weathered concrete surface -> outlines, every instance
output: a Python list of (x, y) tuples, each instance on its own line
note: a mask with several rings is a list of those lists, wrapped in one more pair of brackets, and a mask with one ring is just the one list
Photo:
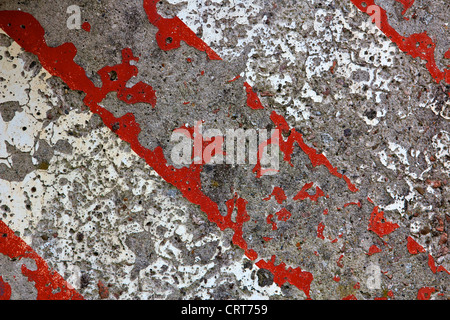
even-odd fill
[[(323, 153), (332, 165), (351, 180), (359, 190), (355, 192), (323, 166), (314, 167), (308, 155), (296, 146), (292, 152), (292, 165), (281, 160), (279, 174), (256, 178), (251, 165), (205, 165), (201, 174), (202, 191), (219, 206), (222, 215), (226, 215), (228, 202), (236, 194), (247, 201), (246, 210), (250, 218), (242, 228), (245, 243), (259, 254), (253, 261), (234, 239), (235, 230), (218, 228), (198, 206), (187, 200), (177, 188), (163, 179), (83, 103), (84, 92), (71, 90), (67, 84), (44, 69), (34, 55), (23, 51), (10, 37), (1, 33), (0, 144), (0, 219), (39, 254), (86, 299), (230, 299), (268, 298), (273, 299), (327, 299), (358, 298), (416, 299), (424, 286), (434, 288), (431, 299), (449, 299), (450, 262), (448, 253), (449, 197), (449, 83), (434, 81), (424, 61), (401, 52), (351, 1), (186, 1), (170, 0), (159, 3), (158, 12), (164, 17), (178, 16), (223, 59), (210, 61), (206, 53), (182, 43), (180, 48), (164, 52), (155, 41), (156, 27), (149, 22), (141, 1), (59, 1), (51, 4), (44, 1), (17, 2), (3, 1), (0, 10), (20, 10), (31, 13), (45, 29), (45, 40), (50, 47), (72, 42), (78, 50), (74, 60), (98, 88), (103, 84), (97, 70), (121, 63), (123, 48), (130, 48), (139, 61), (133, 63), (140, 72), (127, 83), (128, 88), (141, 81), (153, 87), (157, 100), (154, 108), (148, 103), (127, 104), (111, 92), (99, 104), (118, 118), (131, 112), (140, 126), (139, 143), (150, 150), (163, 146), (165, 158), (170, 160), (172, 130), (202, 120), (204, 128), (229, 129), (271, 129), (275, 127), (270, 117), (272, 110), (285, 117), (290, 127), (302, 134), (307, 145)], [(441, 71), (449, 64), (444, 54), (450, 49), (448, 29), (449, 5), (444, 1), (418, 1), (402, 16), (403, 5), (394, 0), (375, 3), (386, 9), (390, 24), (405, 37), (426, 30), (436, 43), (435, 61)], [(288, 267), (297, 268), (314, 276), (308, 292), (277, 278), (279, 274), (255, 265), (261, 258), (268, 262), (273, 255)], [(14, 299), (33, 299), (28, 283), (11, 281), (14, 264), (0, 254), (0, 276), (11, 285)], [(375, 205), (385, 212), (382, 219), (399, 227), (379, 237), (370, 227)], [(81, 8), (81, 22), (88, 21), (92, 30), (67, 29), (68, 7), (75, 4)], [(292, 199), (310, 181), (324, 193), (317, 201)], [(256, 111), (248, 107), (244, 82), (250, 84), (265, 108)], [(284, 189), (286, 201), (266, 200), (276, 186)], [(407, 245), (412, 239), (425, 249), (414, 255)], [(284, 208), (292, 214), (285, 222), (275, 214)], [(375, 245), (381, 252), (371, 254)]]

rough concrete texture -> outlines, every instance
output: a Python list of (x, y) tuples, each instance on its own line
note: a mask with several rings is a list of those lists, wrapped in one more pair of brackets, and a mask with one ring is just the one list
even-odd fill
[[(153, 87), (157, 103), (140, 102), (130, 103), (111, 90), (97, 104), (118, 119), (132, 112), (139, 126), (138, 145), (150, 150), (161, 148), (170, 166), (172, 143), (170, 139), (173, 130), (203, 122), (203, 129), (276, 129), (273, 111), (285, 118), (290, 130), (281, 130), (284, 142), (299, 132), (305, 145), (295, 144), (291, 153), (281, 150), (278, 174), (256, 177), (253, 164), (200, 164), (200, 190), (229, 220), (228, 229), (216, 221), (203, 203), (151, 165), (120, 136), (121, 122), (110, 127), (82, 100), (89, 95), (62, 76), (55, 76), (44, 59), (24, 50), (6, 29), (0, 35), (0, 220), (39, 255), (85, 299), (380, 299), (449, 299), (450, 277), (449, 233), (450, 114), (448, 77), (438, 81), (425, 60), (406, 54), (356, 6), (357, 0), (257, 1), (210, 0), (204, 1), (167, 0), (157, 3), (157, 12), (164, 18), (178, 17), (223, 60), (218, 60), (182, 41), (179, 48), (164, 51), (156, 40), (158, 26), (150, 21), (142, 1), (62, 1), (1, 1), (0, 10), (19, 10), (30, 13), (45, 30), (45, 42), (52, 48), (70, 42), (78, 49), (73, 60), (98, 89), (106, 84), (97, 70), (122, 63), (124, 47), (139, 59), (130, 63), (139, 71), (125, 83), (128, 89), (141, 82)], [(373, 2), (385, 10), (389, 25), (405, 38), (425, 31), (433, 41), (436, 67), (444, 73), (450, 61), (449, 2), (444, 0), (388, 1)], [(13, 258), (4, 251), (0, 253), (0, 299), (9, 283), (12, 299), (36, 299), (37, 282), (28, 281), (20, 266), (34, 269), (29, 259)], [(71, 5), (80, 6), (81, 23), (88, 22), (91, 30), (67, 28)], [(264, 108), (254, 109), (248, 106), (246, 85), (252, 88)], [(309, 148), (323, 154), (331, 166), (316, 164)], [(111, 83), (122, 76), (113, 70), (108, 73)], [(271, 194), (281, 190), (285, 198)]]

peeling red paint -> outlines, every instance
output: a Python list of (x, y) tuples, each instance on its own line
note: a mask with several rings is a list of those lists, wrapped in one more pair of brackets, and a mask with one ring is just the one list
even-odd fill
[(0, 276), (0, 301), (3, 300), (10, 300), (11, 296), (11, 287), (8, 283), (3, 280), (2, 276)]
[(157, 11), (157, 4), (160, 0), (144, 0), (143, 6), (148, 18), (149, 22), (159, 29), (156, 35), (156, 40), (160, 48), (166, 51), (178, 48), (180, 47), (180, 42), (183, 41), (188, 45), (206, 53), (210, 60), (222, 60), (218, 54), (216, 53), (187, 26), (184, 22), (177, 17), (169, 18), (163, 18)]
[(436, 265), (435, 261), (432, 255), (430, 254), (429, 253), (428, 260), (428, 264), (430, 268), (433, 273), (441, 272), (445, 272), (450, 275), (450, 272), (447, 270), (442, 266), (441, 265), (437, 266)]
[(259, 268), (269, 270), (274, 276), (274, 282), (281, 286), (287, 282), (295, 286), (306, 294), (307, 298), (310, 299), (310, 286), (313, 279), (312, 274), (306, 271), (302, 271), (300, 267), (294, 269), (291, 267), (286, 268), (286, 264), (282, 262), (278, 265), (275, 265), (276, 256), (274, 254), (268, 262), (262, 259), (257, 262), (256, 264)]
[(344, 208), (345, 208), (351, 205), (355, 205), (359, 207), (360, 209), (362, 206), (360, 201), (356, 202), (351, 202), (344, 204)]
[(246, 82), (244, 82), (244, 86), (246, 91), (247, 97), (247, 106), (255, 110), (260, 109), (264, 109), (256, 92), (254, 92), (252, 87)]
[(271, 194), (267, 197), (262, 200), (266, 201), (270, 200), (272, 196), (274, 196), (276, 201), (280, 204), (282, 204), (287, 198), (283, 189), (279, 187), (274, 187), (274, 188)]
[(388, 298), (393, 298), (394, 296), (393, 292), (391, 291), (393, 290), (389, 290), (386, 295), (387, 296), (379, 297), (374, 298), (374, 300), (388, 300)]
[(316, 192), (314, 195), (310, 195), (307, 191), (309, 189), (313, 186), (313, 182), (309, 182), (311, 183), (306, 183), (298, 193), (294, 196), (293, 200), (304, 200), (308, 198), (313, 201), (315, 201), (317, 202), (320, 197), (325, 197), (325, 195), (323, 191), (317, 186), (316, 187)]
[(449, 59), (450, 59), (450, 49), (444, 54), (444, 58)]
[(84, 22), (81, 26), (83, 30), (88, 31), (86, 32), (90, 32), (91, 28), (91, 26), (89, 22)]
[(369, 223), (368, 230), (374, 232), (381, 238), (386, 235), (389, 234), (398, 228), (399, 228), (399, 225), (385, 220), (383, 211), (378, 211), (379, 207), (375, 206), (371, 214), (370, 220)]
[(317, 237), (323, 240), (325, 239), (325, 238), (323, 234), (323, 233), (325, 226), (321, 221), (318, 225), (317, 230)]
[(418, 300), (428, 300), (431, 298), (431, 294), (435, 292), (436, 290), (435, 288), (431, 287), (423, 287), (418, 290), (417, 299)]
[(342, 254), (341, 254), (337, 261), (337, 263), (336, 261), (338, 267), (343, 268), (344, 266), (341, 261), (343, 260), (341, 259), (345, 256)]
[(404, 8), (403, 12), (402, 10), (402, 15), (404, 15), (409, 8), (414, 4), (415, 0), (394, 0), (402, 4)]
[(266, 219), (266, 221), (267, 223), (272, 225), (272, 230), (276, 230), (278, 229), (277, 226), (276, 222), (275, 222), (271, 220), (275, 217), (274, 216), (273, 214), (269, 214)]
[[(141, 146), (137, 138), (140, 131), (139, 124), (135, 122), (134, 115), (130, 113), (118, 118), (97, 104), (110, 92), (117, 92), (118, 98), (127, 103), (146, 102), (156, 107), (156, 95), (150, 85), (141, 82), (131, 88), (126, 88), (125, 83), (138, 72), (137, 68), (129, 63), (133, 60), (137, 62), (130, 49), (123, 49), (122, 54), (122, 63), (112, 67), (104, 67), (98, 72), (102, 79), (103, 87), (97, 88), (87, 77), (85, 71), (73, 61), (77, 49), (70, 43), (54, 48), (48, 47), (45, 42), (43, 29), (31, 15), (21, 12), (0, 12), (0, 26), (26, 50), (37, 55), (43, 66), (53, 75), (60, 77), (71, 89), (86, 92), (85, 103), (93, 113), (100, 115), (104, 123), (122, 139), (130, 144), (133, 150), (161, 175), (165, 180), (178, 188), (186, 199), (195, 204), (199, 205), (201, 210), (207, 214), (209, 220), (217, 225), (221, 230), (230, 229), (234, 230), (233, 243), (243, 249), (250, 260), (258, 259), (258, 254), (249, 247), (243, 236), (243, 224), (251, 219), (246, 210), (247, 201), (236, 194), (226, 202), (227, 215), (223, 216), (218, 209), (218, 205), (202, 192), (200, 174), (202, 170), (202, 164), (195, 164), (179, 169), (168, 165), (160, 146), (151, 151)], [(218, 55), (201, 40), (183, 23), (177, 17), (170, 19), (163, 18), (157, 13), (155, 0), (144, 0), (144, 7), (150, 22), (158, 28), (157, 41), (162, 50), (178, 49), (180, 40), (206, 53), (210, 59), (221, 59)], [(271, 137), (265, 144), (278, 143), (285, 159), (290, 165), (295, 142), (309, 158), (313, 166), (325, 166), (332, 175), (344, 180), (351, 192), (359, 191), (349, 178), (333, 167), (326, 157), (305, 143), (302, 135), (288, 125), (284, 118), (273, 111), (270, 117), (279, 130), (289, 133), (288, 139)], [(275, 255), (270, 261), (260, 260), (256, 262), (257, 266), (271, 271), (274, 275), (274, 280), (279, 286), (287, 282), (303, 291), (310, 299), (309, 290), (313, 277), (311, 273), (292, 267), (286, 268), (285, 262), (275, 266)], [(375, 207), (372, 213), (368, 229), (373, 231), (381, 237), (398, 228), (397, 224), (384, 221), (384, 214)], [(326, 194), (316, 186), (316, 195), (310, 195), (306, 191), (313, 186), (312, 182), (303, 187), (293, 200), (303, 200), (308, 198), (315, 202)], [(245, 87), (250, 100), (249, 106), (253, 109), (263, 108), (255, 93), (248, 83)], [(273, 194), (278, 204), (287, 199), (283, 190), (275, 186)], [(272, 221), (273, 215), (269, 215), (266, 222), (272, 224), (272, 231), (277, 229), (276, 223)], [(281, 213), (283, 209), (277, 213), (278, 220), (283, 220), (291, 214)], [(253, 170), (260, 178), (262, 173), (261, 167), (257, 164)], [(113, 71), (118, 75), (116, 80), (110, 79)], [(237, 214), (233, 222), (232, 213), (236, 208)], [(22, 24), (26, 26), (26, 30), (17, 27)], [(283, 192), (278, 194), (279, 190), (274, 194), (276, 187)], [(273, 238), (264, 237), (265, 242)], [(350, 204), (361, 206), (359, 202)], [(171, 42), (167, 43), (167, 38), (171, 38)], [(237, 80), (239, 76), (228, 82)], [(324, 215), (329, 212), (325, 208)], [(342, 254), (337, 263), (341, 262)]]
[[(428, 35), (426, 31), (419, 33), (414, 33), (407, 37), (405, 37), (398, 33), (389, 23), (386, 11), (382, 7), (376, 6), (380, 8), (380, 19), (379, 28), (387, 37), (397, 45), (399, 49), (414, 58), (418, 57), (426, 62), (426, 67), (435, 81), (438, 83), (443, 80), (448, 84), (450, 84), (450, 69), (444, 69), (442, 72), (438, 67), (435, 60), (435, 53), (436, 45)], [(374, 0), (350, 0), (357, 8), (363, 12), (366, 12), (369, 7), (376, 5)], [(415, 2), (411, 0), (395, 0), (402, 3), (404, 7), (403, 15), (408, 8)]]
[(237, 76), (230, 80), (228, 80), (229, 84), (231, 82), (233, 82), (237, 80), (242, 76), (238, 75)]
[(410, 254), (418, 254), (419, 252), (423, 253), (427, 251), (410, 236), (408, 236), (407, 241), (407, 248)]
[(275, 214), (277, 215), (279, 221), (285, 221), (289, 220), (292, 215), (286, 208), (283, 208)]
[(375, 254), (376, 253), (382, 252), (382, 251), (378, 246), (374, 245), (373, 245), (369, 248), (369, 252), (367, 253), (366, 254), (370, 256), (371, 255)]
[[(227, 214), (225, 217), (225, 221), (228, 227), (235, 231), (232, 240), (233, 244), (237, 245), (245, 251), (245, 255), (251, 260), (255, 260), (257, 257), (257, 253), (253, 249), (249, 249), (247, 244), (243, 237), (243, 223), (249, 221), (250, 217), (248, 214), (246, 209), (247, 201), (240, 197), (236, 193), (234, 197), (226, 202), (227, 210)], [(237, 214), (234, 223), (231, 218), (235, 206), (237, 210)]]
[[(313, 167), (320, 166), (325, 166), (331, 174), (339, 178), (343, 178), (346, 183), (349, 190), (356, 193), (358, 190), (348, 177), (338, 172), (337, 168), (332, 166), (328, 159), (323, 154), (319, 153), (313, 148), (309, 146), (304, 142), (302, 134), (297, 132), (295, 128), (290, 128), (290, 127), (284, 117), (278, 114), (273, 110), (270, 117), (276, 128), (283, 132), (288, 132), (290, 133), (286, 141), (282, 139), (278, 139), (280, 150), (284, 155), (284, 161), (288, 162), (292, 167), (291, 156), (294, 149), (294, 145), (296, 142), (301, 149), (309, 158)], [(254, 171), (258, 171), (256, 165)], [(271, 141), (271, 143), (277, 143), (272, 141)]]
[[(54, 270), (50, 269), (46, 262), (29, 246), (12, 231), (4, 222), (0, 220), (0, 252), (12, 259), (30, 259), (35, 261), (37, 267), (36, 270), (29, 270), (24, 263), (21, 268), (22, 274), (29, 279), (28, 281), (33, 282), (37, 290), (37, 300), (80, 300), (84, 298), (81, 295)], [(8, 290), (5, 285), (6, 290)]]

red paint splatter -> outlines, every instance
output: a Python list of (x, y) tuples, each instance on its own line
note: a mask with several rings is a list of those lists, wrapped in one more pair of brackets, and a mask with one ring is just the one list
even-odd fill
[(434, 259), (431, 254), (429, 254), (428, 259), (428, 264), (430, 268), (433, 273), (441, 272), (445, 272), (450, 275), (450, 272), (447, 270), (442, 266), (436, 266), (435, 260)]
[(337, 275), (335, 275), (333, 278), (334, 281), (338, 282), (342, 279)]
[(310, 195), (307, 191), (309, 189), (313, 186), (313, 182), (309, 182), (311, 183), (306, 183), (301, 189), (294, 197), (293, 200), (304, 200), (308, 198), (313, 201), (315, 201), (317, 202), (320, 197), (324, 197), (325, 195), (323, 191), (317, 186), (316, 187), (316, 192), (314, 195)]
[(300, 267), (294, 269), (291, 267), (286, 268), (286, 264), (282, 262), (278, 265), (275, 265), (276, 256), (274, 254), (268, 262), (262, 259), (257, 262), (256, 264), (259, 268), (269, 270), (274, 276), (274, 282), (281, 286), (287, 282), (295, 286), (306, 294), (307, 298), (310, 299), (310, 287), (313, 277), (311, 273), (304, 271), (302, 271)]
[(329, 69), (332, 74), (334, 74), (336, 65), (337, 65), (337, 61), (335, 60), (334, 59), (333, 64), (330, 68), (331, 69)]
[(156, 35), (156, 40), (160, 48), (165, 51), (175, 49), (180, 47), (180, 42), (183, 41), (188, 45), (206, 53), (210, 60), (222, 60), (218, 54), (216, 53), (187, 26), (182, 20), (177, 17), (169, 18), (163, 18), (157, 11), (157, 4), (160, 0), (144, 0), (143, 6), (148, 18), (149, 22), (159, 29)]
[(351, 294), (343, 298), (341, 299), (343, 300), (357, 300), (356, 296), (355, 296), (352, 294)]
[(403, 12), (402, 10), (402, 15), (404, 15), (409, 8), (414, 4), (415, 0), (394, 0), (402, 4), (404, 8)]
[(287, 198), (283, 189), (279, 187), (274, 187), (274, 188), (271, 194), (267, 197), (262, 200), (266, 201), (270, 200), (272, 196), (274, 196), (276, 201), (280, 204), (287, 199)]
[(375, 206), (371, 214), (370, 220), (369, 223), (368, 230), (374, 232), (381, 238), (386, 235), (389, 234), (398, 228), (399, 228), (399, 225), (385, 220), (383, 211), (378, 211), (378, 206)]
[[(380, 21), (379, 28), (387, 37), (397, 45), (399, 49), (414, 58), (418, 57), (426, 62), (426, 66), (432, 77), (438, 83), (443, 80), (448, 84), (450, 84), (450, 69), (444, 69), (442, 72), (438, 67), (435, 60), (435, 53), (436, 45), (428, 35), (426, 31), (419, 33), (414, 33), (407, 37), (405, 37), (398, 33), (388, 22), (386, 10), (378, 6), (380, 9)], [(374, 0), (350, 0), (360, 11), (365, 12), (371, 6), (376, 5)], [(413, 1), (407, 0), (396, 0), (404, 5), (404, 13), (411, 6)]]
[(345, 208), (351, 205), (357, 205), (360, 209), (362, 206), (360, 201), (357, 202), (352, 202), (344, 204), (344, 208)]
[(341, 261), (343, 260), (341, 259), (345, 256), (342, 254), (341, 254), (337, 261), (337, 263), (336, 261), (338, 267), (343, 268), (344, 266)]
[(3, 280), (2, 276), (0, 276), (0, 301), (3, 300), (10, 300), (11, 296), (11, 287), (8, 283)]
[(86, 32), (90, 32), (91, 28), (91, 26), (89, 22), (84, 22), (81, 26), (83, 30), (88, 31)]
[(428, 300), (431, 298), (431, 294), (436, 291), (436, 289), (432, 287), (423, 287), (418, 290), (417, 299), (418, 300)]
[(273, 214), (269, 214), (266, 219), (266, 221), (267, 223), (272, 225), (272, 230), (277, 230), (277, 224), (273, 221), (271, 220), (275, 217), (274, 216)]
[(231, 82), (233, 82), (237, 80), (242, 76), (238, 75), (237, 76), (230, 80), (228, 80), (229, 84)]
[(37, 300), (80, 300), (84, 298), (54, 270), (50, 269), (46, 262), (29, 246), (12, 231), (4, 222), (0, 220), (0, 252), (12, 259), (22, 259), (26, 258), (34, 260), (37, 266), (36, 270), (30, 270), (23, 264), (21, 268), (22, 274), (27, 277), (29, 282), (34, 282), (37, 290)]
[(290, 218), (292, 214), (285, 208), (283, 208), (275, 214), (277, 215), (279, 221), (286, 221)]
[(407, 241), (407, 248), (410, 254), (418, 254), (419, 252), (423, 253), (427, 251), (410, 236), (408, 236)]
[(247, 96), (247, 106), (255, 110), (260, 109), (264, 109), (264, 108), (261, 103), (259, 98), (250, 85), (246, 82), (244, 82), (244, 84)]
[(371, 255), (375, 254), (376, 253), (382, 252), (382, 251), (378, 246), (374, 245), (373, 245), (369, 248), (369, 252), (367, 253), (366, 254), (370, 256)]
[(352, 287), (355, 289), (360, 289), (360, 287), (361, 287), (359, 282), (358, 282)]
[(449, 59), (450, 59), (450, 49), (445, 53), (444, 58)]
[(97, 284), (99, 293), (101, 299), (107, 299), (109, 296), (109, 292), (108, 287), (99, 280)]
[(323, 233), (325, 226), (321, 221), (318, 225), (317, 230), (317, 237), (323, 240), (325, 239), (325, 238), (323, 234)]

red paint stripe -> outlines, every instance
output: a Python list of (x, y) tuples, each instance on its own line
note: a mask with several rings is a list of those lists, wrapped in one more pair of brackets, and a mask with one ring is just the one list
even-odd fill
[(166, 51), (175, 49), (180, 47), (180, 42), (183, 41), (188, 45), (206, 53), (211, 60), (222, 60), (219, 55), (212, 50), (206, 43), (196, 36), (196, 34), (181, 20), (177, 17), (169, 18), (163, 18), (157, 11), (157, 4), (160, 0), (144, 0), (143, 7), (147, 15), (149, 22), (159, 29), (156, 35), (156, 40), (160, 48)]
[(246, 82), (244, 82), (244, 86), (246, 91), (247, 97), (247, 106), (254, 110), (260, 109), (264, 109), (257, 94), (254, 92), (252, 87)]
[(0, 276), (0, 300), (10, 300), (11, 296), (11, 287), (8, 283), (3, 280), (2, 276)]
[[(416, 33), (409, 36), (405, 37), (400, 34), (389, 24), (386, 12), (383, 8), (380, 7), (380, 30), (392, 41), (397, 45), (399, 49), (414, 58), (418, 57), (427, 62), (426, 67), (435, 81), (438, 83), (443, 80), (450, 85), (450, 69), (444, 69), (442, 72), (438, 67), (435, 60), (435, 53), (436, 45), (428, 35), (426, 31), (418, 34)], [(365, 12), (371, 6), (376, 5), (374, 0), (350, 0), (360, 11)], [(408, 0), (395, 0), (404, 4), (404, 9), (403, 13), (412, 5), (414, 1)]]
[(28, 277), (28, 281), (34, 282), (37, 290), (37, 300), (82, 300), (83, 298), (72, 286), (65, 281), (63, 277), (54, 270), (50, 269), (46, 262), (29, 246), (12, 231), (4, 222), (0, 220), (0, 252), (12, 259), (20, 259), (27, 258), (35, 261), (37, 268), (36, 270), (30, 270), (23, 264), (21, 268), (21, 271), (24, 276)]

